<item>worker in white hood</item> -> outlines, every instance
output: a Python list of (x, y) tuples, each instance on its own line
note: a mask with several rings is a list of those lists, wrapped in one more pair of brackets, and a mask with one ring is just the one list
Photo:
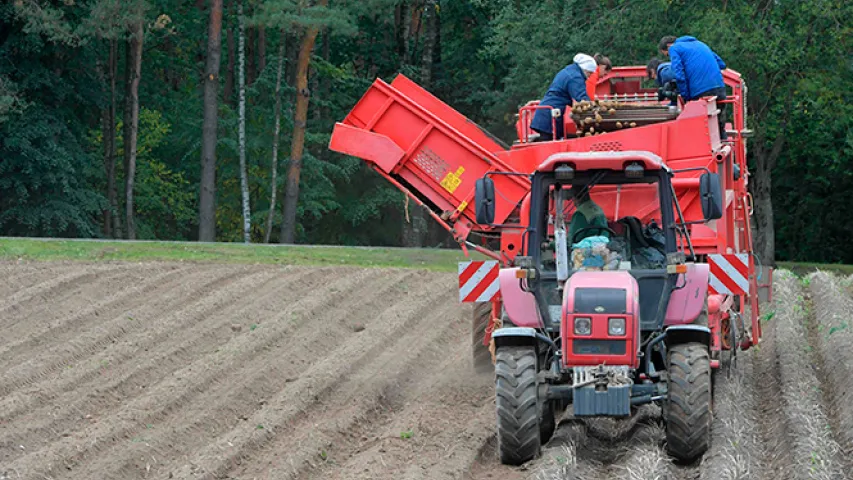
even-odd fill
[[(598, 66), (594, 58), (588, 54), (579, 53), (573, 58), (573, 63), (558, 72), (539, 105), (559, 109), (563, 115), (566, 111), (566, 107), (572, 105), (572, 102), (586, 101), (590, 100), (586, 90), (586, 79), (596, 71)], [(552, 118), (549, 110), (541, 109), (537, 110), (531, 123), (531, 128), (540, 134), (540, 140), (550, 140), (564, 137), (563, 122), (561, 118), (556, 121), (556, 132), (552, 132)]]

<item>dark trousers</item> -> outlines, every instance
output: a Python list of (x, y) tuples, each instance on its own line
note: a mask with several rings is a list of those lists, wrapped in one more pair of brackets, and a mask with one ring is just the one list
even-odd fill
[[(720, 134), (720, 140), (727, 140), (727, 134), (725, 129), (727, 106), (725, 103), (718, 103), (717, 105), (720, 111), (718, 118)], [(726, 100), (727, 95), (725, 87), (718, 87), (697, 95), (695, 98), (700, 98), (710, 96), (716, 97), (717, 101)]]
[(549, 141), (553, 140), (553, 136), (552, 133), (548, 132), (544, 132), (536, 129), (531, 128), (531, 129), (539, 134), (539, 137), (535, 140), (533, 141), (538, 142)]

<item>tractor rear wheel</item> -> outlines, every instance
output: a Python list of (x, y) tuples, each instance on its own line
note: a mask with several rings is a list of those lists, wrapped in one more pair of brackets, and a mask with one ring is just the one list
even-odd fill
[(712, 399), (710, 358), (708, 348), (699, 342), (670, 346), (668, 354), (668, 397), (665, 410), (667, 447), (670, 454), (681, 462), (692, 462), (702, 455), (709, 448), (712, 413), (711, 408)]
[(483, 344), (486, 331), (491, 321), (492, 311), (492, 303), (488, 302), (480, 302), (474, 304), (472, 322), (472, 358), (474, 370), (478, 373), (486, 374), (494, 372), (491, 353), (486, 345)]
[(519, 465), (536, 457), (540, 451), (543, 432), (540, 426), (540, 422), (544, 405), (538, 398), (537, 378), (537, 356), (534, 346), (523, 346), (519, 347), (502, 347), (497, 350), (495, 370), (497, 428), (498, 451), (502, 464)]

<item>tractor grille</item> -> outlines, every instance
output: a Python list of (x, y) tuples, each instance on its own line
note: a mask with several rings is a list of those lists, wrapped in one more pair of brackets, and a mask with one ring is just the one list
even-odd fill
[(626, 341), (610, 340), (584, 340), (574, 339), (572, 346), (572, 350), (574, 354), (585, 355), (624, 355), (626, 352)]
[(588, 366), (584, 367), (573, 367), (572, 372), (573, 386), (578, 386), (589, 385), (597, 378), (603, 376), (608, 379), (608, 383), (615, 384), (629, 384), (633, 383), (629, 376), (630, 370), (628, 366)]

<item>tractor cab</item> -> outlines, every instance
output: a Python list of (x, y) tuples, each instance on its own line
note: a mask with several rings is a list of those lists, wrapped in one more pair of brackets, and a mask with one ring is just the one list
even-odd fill
[[(700, 318), (704, 310), (707, 273), (696, 262), (685, 220), (671, 181), (675, 172), (651, 152), (564, 152), (550, 155), (531, 176), (531, 193), (524, 203), (520, 222), (526, 225), (523, 248), (513, 267), (517, 284), (502, 281), (501, 288), (505, 309), (514, 313), (504, 318), (501, 328), (495, 331), (497, 403), (513, 403), (501, 389), (503, 366), (534, 358), (539, 381), (540, 425), (550, 425), (554, 412), (569, 402), (575, 416), (628, 416), (637, 405), (667, 399), (671, 378), (660, 374), (669, 369), (667, 350), (678, 351), (686, 345), (707, 357), (711, 334)], [(702, 207), (706, 222), (720, 217), (722, 210), (719, 177), (707, 171), (699, 176)], [(478, 222), (489, 223), (495, 195), (500, 195), (487, 175), (477, 182), (476, 195)], [(519, 453), (515, 447), (500, 451), (512, 462)], [(518, 314), (525, 295), (529, 306), (525, 314)], [(675, 455), (687, 459), (693, 453), (675, 451)], [(673, 433), (672, 443), (677, 447), (680, 433)], [(508, 385), (524, 380), (507, 378)]]

